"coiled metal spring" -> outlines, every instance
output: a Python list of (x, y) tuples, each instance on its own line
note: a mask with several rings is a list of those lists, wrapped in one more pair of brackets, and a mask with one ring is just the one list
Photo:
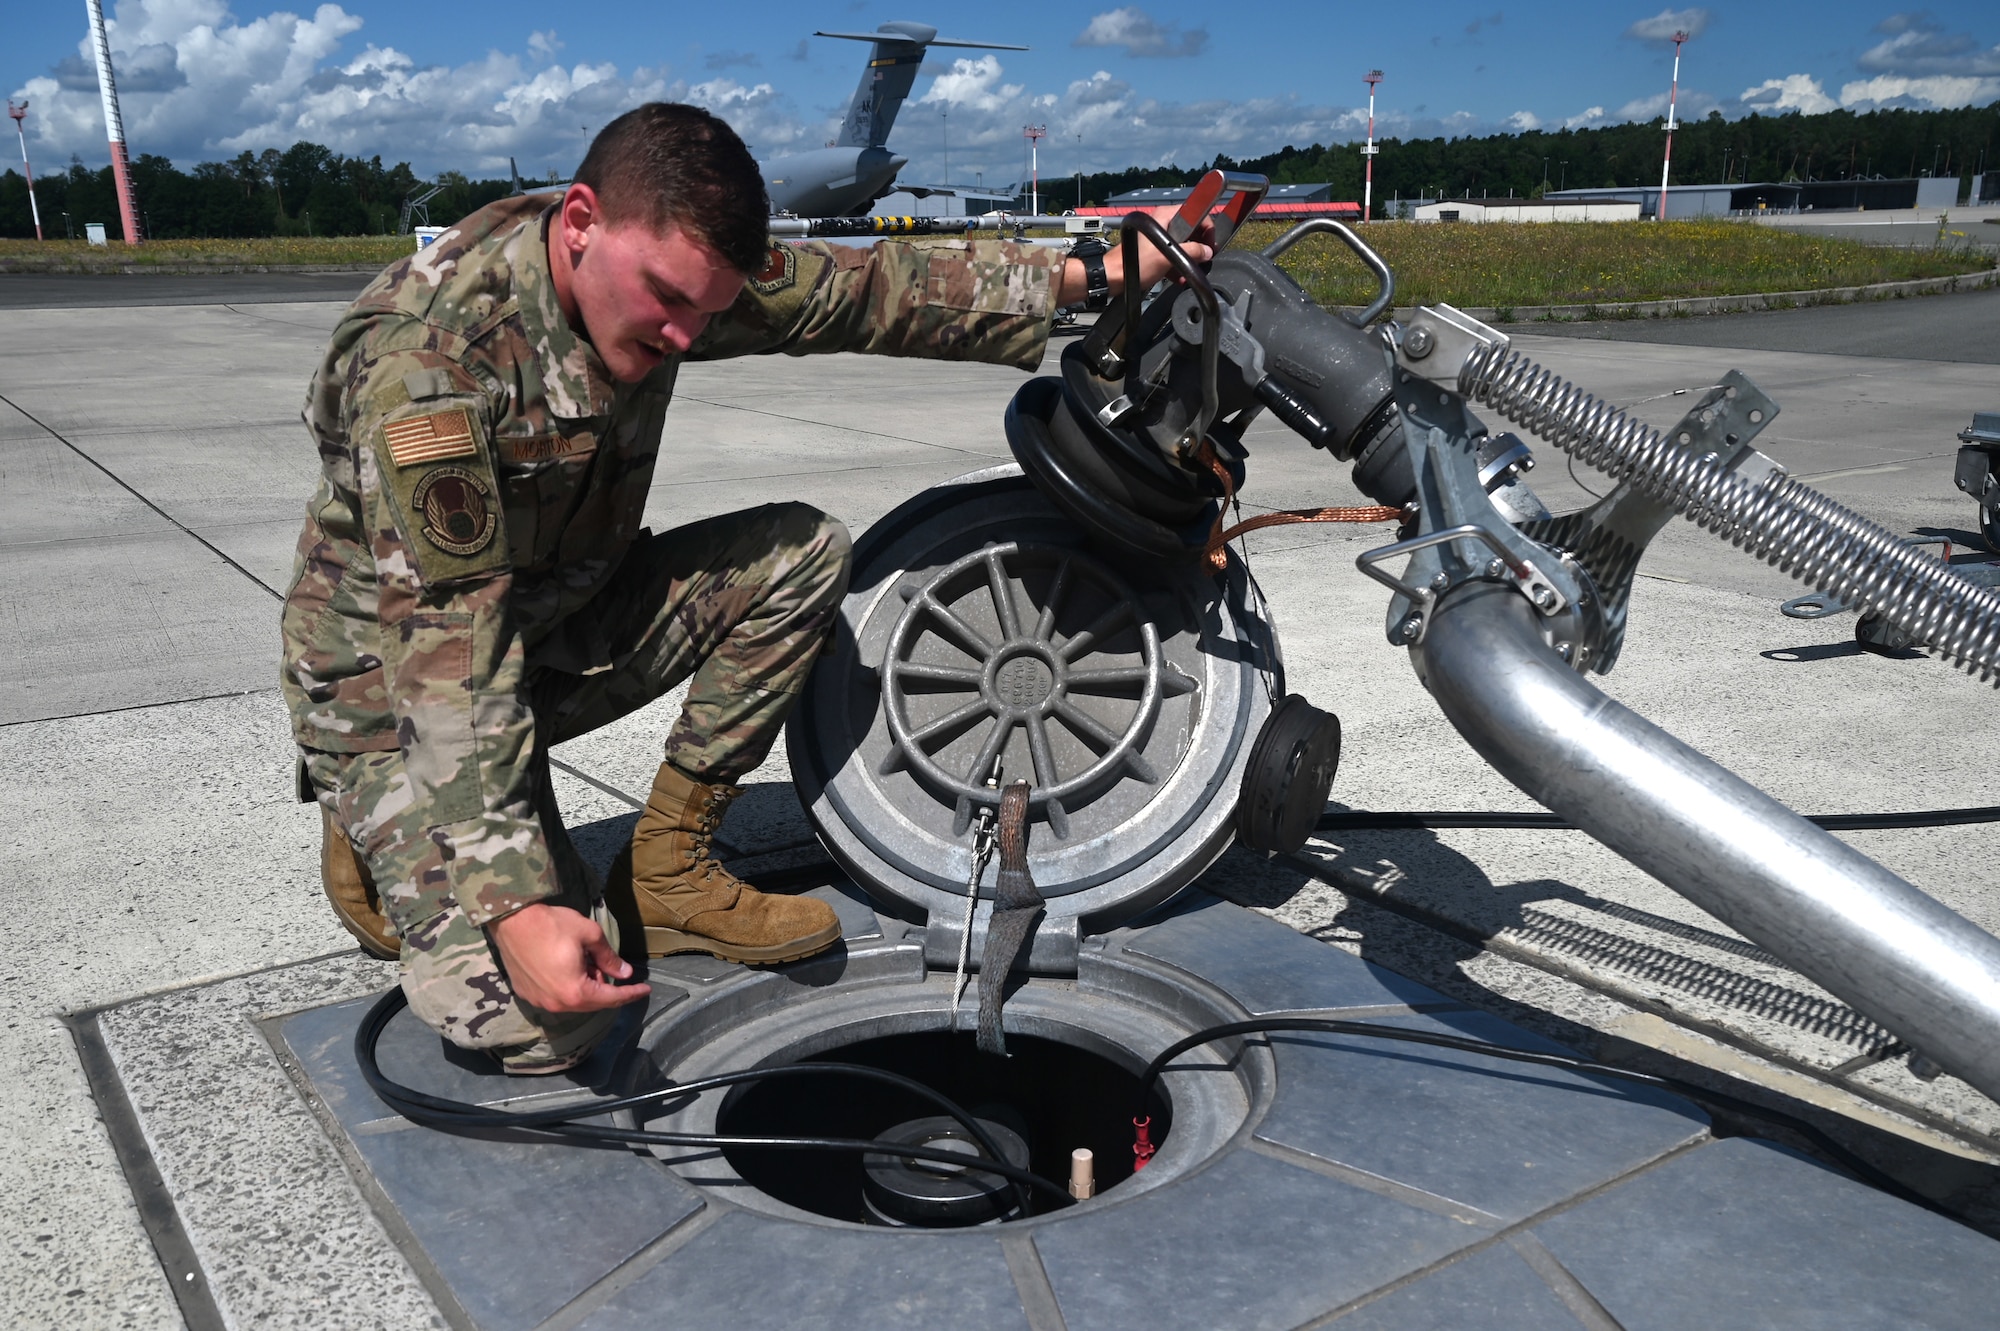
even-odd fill
[(1947, 564), (1790, 476), (1775, 473), (1754, 484), (1729, 470), (1713, 455), (1698, 456), (1500, 343), (1475, 350), (1459, 373), (1460, 394), (1621, 481), (1627, 480), (1699, 525), (1863, 613), (1874, 613), (1980, 679), (2000, 683), (2000, 596), (1959, 576)]

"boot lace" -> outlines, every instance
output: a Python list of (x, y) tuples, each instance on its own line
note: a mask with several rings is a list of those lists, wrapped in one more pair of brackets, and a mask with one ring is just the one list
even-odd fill
[(689, 830), (687, 855), (691, 861), (689, 874), (709, 878), (726, 873), (714, 856), (713, 841), (728, 807), (741, 792), (740, 788), (732, 786), (718, 786), (713, 792), (694, 828)]

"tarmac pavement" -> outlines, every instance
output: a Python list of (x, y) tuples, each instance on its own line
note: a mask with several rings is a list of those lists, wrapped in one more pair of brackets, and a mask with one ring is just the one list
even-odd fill
[(1693, 318), (1542, 322), (1517, 326), (1519, 331), (1535, 335), (1656, 344), (2000, 365), (2000, 288), (1936, 298), (1926, 296), (1789, 310), (1744, 311)]
[[(0, 1284), (0, 1324), (85, 1327), (176, 1326), (180, 1313), (133, 1193), (177, 1207), (193, 1238), (198, 1279), (237, 1271), (226, 1306), (260, 1324), (348, 1324), (339, 1301), (367, 1291), (324, 1286), (312, 1244), (379, 1250), (380, 1235), (313, 1229), (349, 1181), (275, 1145), (304, 1121), (286, 1078), (256, 1072), (257, 1044), (160, 1054), (212, 1024), (387, 983), (390, 968), (358, 960), (317, 893), (318, 814), (292, 801), (288, 732), (276, 688), (277, 608), (316, 463), (297, 411), (339, 301), (253, 298), (261, 277), (192, 279), (187, 303), (19, 305), (1, 277), (0, 534), (0, 873), (23, 924), (0, 940), (0, 1114), (15, 1148), (0, 1154), (0, 1230), (13, 1276)], [(1228, 856), (1206, 885), (1312, 934), (1601, 1055), (1728, 1072), (1832, 1112), (1914, 1180), (1971, 1207), (1990, 1206), (1991, 1173), (1963, 1163), (2000, 1135), (2000, 1108), (1949, 1078), (1919, 1083), (1880, 1032), (1579, 832), (1352, 833), (1287, 861)], [(1788, 621), (1775, 608), (1800, 587), (1682, 522), (1667, 530), (1641, 565), (1625, 656), (1606, 691), (1805, 813), (2000, 804), (1987, 764), (2000, 728), (1991, 691), (1925, 656), (1885, 660), (1851, 645), (1852, 618)], [(1846, 503), (1902, 531), (1971, 537), (1975, 512), (1950, 483), (1956, 430), (2000, 401), (1992, 360), (1944, 356), (1993, 326), (1994, 293), (1897, 303), (1630, 325), (1597, 341), (1575, 330), (1514, 329), (1520, 346), (1580, 384), (1665, 425), (1682, 410), (1672, 393), (1742, 368), (1784, 408), (1758, 446)], [(646, 518), (655, 529), (779, 497), (807, 498), (859, 530), (923, 487), (1008, 457), (999, 415), (1025, 376), (1007, 369), (842, 356), (692, 366), (683, 374)], [(1294, 689), (1342, 715), (1347, 748), (1334, 800), (1361, 809), (1529, 809), (1451, 730), (1383, 634), (1384, 596), (1351, 562), (1380, 529), (1309, 527), (1257, 533), (1249, 557), (1276, 608)], [(562, 804), (588, 854), (608, 855), (645, 790), (669, 716), (664, 705), (560, 748)], [(1852, 834), (1853, 843), (1988, 929), (2000, 930), (2000, 901), (1984, 828)], [(1255, 430), (1246, 510), (1356, 501), (1342, 470), (1268, 422)], [(135, 1132), (162, 1163), (162, 1193), (126, 1178), (65, 1019), (156, 995), (105, 1018), (106, 1048)], [(742, 853), (787, 852), (809, 838), (780, 756), (753, 776), (723, 833)], [(1558, 511), (1589, 495), (1546, 447), (1531, 482)], [(424, 1324), (397, 1277), (379, 1325)], [(1941, 320), (1957, 337), (1913, 337), (1908, 318)], [(116, 279), (153, 298), (153, 278)]]

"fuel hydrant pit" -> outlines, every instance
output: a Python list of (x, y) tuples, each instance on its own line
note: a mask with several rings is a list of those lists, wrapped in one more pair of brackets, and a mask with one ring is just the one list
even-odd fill
[[(1155, 995), (1141, 982), (1118, 994), (1083, 991), (1075, 980), (1034, 977), (1010, 992), (1006, 1007), (1008, 1058), (980, 1053), (972, 1029), (976, 989), (967, 993), (960, 1030), (951, 1029), (951, 975), (929, 971), (907, 983), (847, 985), (769, 996), (797, 1001), (756, 1004), (753, 1014), (731, 1023), (697, 1009), (668, 1011), (641, 1035), (653, 1083), (690, 1080), (724, 1071), (823, 1062), (857, 1064), (903, 1075), (948, 1098), (994, 1132), (1006, 1157), (1018, 1139), (1026, 1169), (1060, 1186), (1070, 1178), (1072, 1151), (1085, 1147), (1095, 1159), (1096, 1196), (1082, 1206), (1116, 1205), (1184, 1175), (1234, 1142), (1271, 1086), (1270, 1053), (1259, 1043), (1244, 1046), (1228, 1061), (1192, 1056), (1181, 1065), (1205, 1070), (1167, 1076), (1141, 1106), (1138, 1077), (1151, 1057), (1179, 1037), (1231, 1016), (1178, 988)], [(1032, 1223), (1077, 1211), (1032, 1188), (1027, 1205), (1006, 1179), (877, 1155), (748, 1147), (700, 1150), (653, 1147), (665, 1167), (713, 1197), (768, 1214), (823, 1224), (932, 1229)], [(666, 1113), (632, 1125), (662, 1131), (749, 1136), (823, 1137), (925, 1145), (968, 1136), (931, 1101), (895, 1087), (832, 1074), (747, 1083), (726, 1094), (668, 1104)], [(1144, 1116), (1155, 1153), (1142, 1171), (1134, 1171), (1135, 1116)]]
[[(978, 1052), (971, 1032), (938, 1031), (882, 1036), (835, 1047), (806, 1061), (855, 1063), (903, 1074), (946, 1096), (995, 1130), (1004, 1153), (1011, 1139), (1023, 1145), (1019, 1165), (1055, 1182), (1067, 1179), (1071, 1150), (1084, 1147), (1094, 1153), (1098, 1193), (1107, 1193), (1132, 1175), (1133, 1120), (1138, 1110), (1138, 1080), (1132, 1071), (1092, 1051), (1057, 1039), (1012, 1035), (1006, 1059)], [(1021, 1218), (1013, 1190), (1004, 1180), (955, 1167), (893, 1158), (733, 1148), (723, 1154), (744, 1182), (789, 1205), (838, 1221), (943, 1227)], [(824, 1083), (777, 1082), (749, 1084), (726, 1098), (716, 1118), (718, 1131), (730, 1135), (847, 1137), (926, 1145), (948, 1140), (972, 1148), (964, 1131), (929, 1103), (890, 1085), (828, 1078)], [(1166, 1141), (1173, 1110), (1157, 1093), (1144, 1106), (1154, 1142)], [(1046, 1197), (1033, 1198), (1031, 1214), (1054, 1209)]]

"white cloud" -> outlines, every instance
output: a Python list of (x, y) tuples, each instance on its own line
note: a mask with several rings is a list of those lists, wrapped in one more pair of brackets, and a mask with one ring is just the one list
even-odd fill
[(1162, 25), (1136, 6), (1127, 6), (1095, 15), (1072, 45), (1079, 47), (1121, 47), (1131, 57), (1190, 57), (1200, 55), (1207, 45), (1210, 37), (1204, 28), (1181, 31), (1177, 25)]
[(1530, 112), (1523, 110), (1510, 114), (1504, 122), (1509, 128), (1517, 132), (1523, 132), (1540, 129), (1544, 123), (1537, 116)]
[[(336, 3), (320, 4), (307, 18), (282, 9), (240, 21), (218, 0), (123, 0), (108, 28), (119, 80), (127, 138), (133, 152), (166, 155), (185, 168), (198, 160), (312, 140), (344, 154), (407, 158), (421, 171), (504, 172), (507, 156), (519, 157), (525, 171), (574, 167), (592, 131), (644, 100), (692, 94), (660, 70), (582, 63), (567, 67), (550, 63), (562, 45), (553, 32), (531, 32), (522, 43), (526, 57), (495, 51), (459, 67), (418, 66), (402, 51), (371, 45), (344, 59), (340, 49), (363, 22)], [(92, 162), (104, 161), (104, 134), (95, 78), (71, 80), (68, 59), (52, 75), (30, 79), (14, 93), (35, 99), (37, 114), (31, 122), (38, 155), (60, 160), (73, 152)], [(76, 61), (91, 61), (87, 39), (79, 42)]]
[(1843, 84), (1839, 104), (1848, 108), (1910, 107), (1951, 108), (1985, 104), (2000, 98), (2000, 76), (1960, 76), (1938, 75), (1911, 77), (1896, 75), (1879, 75), (1874, 78)]
[(996, 56), (989, 54), (976, 59), (959, 58), (953, 61), (951, 69), (937, 77), (928, 91), (918, 100), (918, 104), (943, 104), (953, 110), (996, 111), (1020, 97), (1025, 89), (1021, 84), (1002, 84), (1002, 68)]
[(1699, 7), (1678, 10), (1667, 9), (1652, 17), (1633, 23), (1623, 34), (1627, 38), (1644, 42), (1671, 44), (1676, 34), (1684, 31), (1690, 38), (1698, 36), (1705, 30), (1711, 18), (1711, 10)]
[(1565, 128), (1574, 129), (1597, 125), (1605, 119), (1606, 109), (1600, 105), (1594, 105), (1573, 116), (1565, 119), (1564, 124)]
[(2000, 46), (1983, 50), (1970, 34), (1951, 34), (1927, 14), (1897, 14), (1877, 26), (1888, 38), (1858, 57), (1856, 66), (1865, 71), (1882, 74), (1981, 76), (2000, 75)]
[(1768, 80), (1741, 93), (1739, 101), (1754, 110), (1770, 112), (1796, 111), (1807, 114), (1816, 114), (1835, 109), (1838, 104), (1826, 94), (1821, 83), (1810, 75), (1798, 73)]
[[(1617, 121), (1643, 121), (1666, 116), (1669, 104), (1669, 92), (1662, 91), (1649, 96), (1635, 99), (1621, 106), (1611, 119)], [(1711, 110), (1720, 109), (1720, 105), (1712, 95), (1696, 89), (1683, 89), (1679, 91), (1675, 112), (1676, 122), (1683, 123), (1703, 117)]]

